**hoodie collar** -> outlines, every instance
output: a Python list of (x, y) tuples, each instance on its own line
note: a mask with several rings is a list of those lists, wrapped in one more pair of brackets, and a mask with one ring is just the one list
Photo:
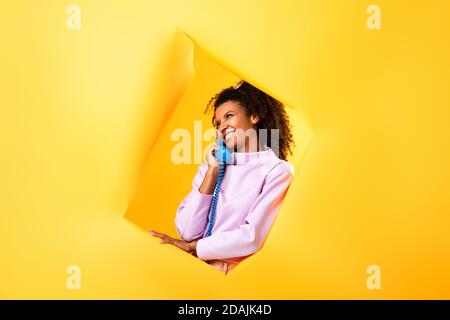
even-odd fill
[(255, 152), (234, 152), (233, 155), (233, 165), (254, 164), (258, 164), (266, 162), (272, 160), (277, 157), (271, 148), (266, 145), (264, 145), (264, 150)]

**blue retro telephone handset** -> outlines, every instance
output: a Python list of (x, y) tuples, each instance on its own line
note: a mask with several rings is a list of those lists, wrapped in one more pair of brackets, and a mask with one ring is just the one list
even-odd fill
[(219, 148), (215, 153), (215, 157), (218, 161), (220, 165), (221, 164), (227, 163), (227, 164), (231, 163), (233, 159), (233, 155), (231, 151), (226, 146), (224, 141), (219, 137), (217, 137), (216, 142), (216, 143), (219, 147)]
[(218, 197), (225, 170), (225, 164), (230, 164), (233, 160), (233, 155), (230, 151), (226, 146), (223, 140), (218, 136), (215, 143), (220, 147), (215, 152), (215, 157), (219, 163), (220, 167), (219, 168), (218, 179), (214, 191), (209, 216), (205, 237), (210, 237), (213, 226), (217, 205)]

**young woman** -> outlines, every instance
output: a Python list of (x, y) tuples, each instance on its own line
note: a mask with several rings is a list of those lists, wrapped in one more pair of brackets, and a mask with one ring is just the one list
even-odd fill
[(161, 243), (171, 244), (209, 263), (226, 274), (240, 262), (260, 250), (266, 239), (291, 182), (294, 173), (291, 164), (286, 161), (287, 154), (292, 154), (293, 139), (289, 121), (284, 105), (245, 81), (240, 81), (235, 86), (224, 89), (210, 100), (205, 112), (213, 108), (214, 114), (212, 120), (217, 130), (217, 134), (225, 143), (227, 148), (232, 152), (232, 162), (226, 165), (217, 200), (215, 214), (211, 215), (214, 190), (218, 181), (220, 166), (215, 157), (218, 146), (214, 145), (206, 155), (206, 161), (198, 167), (198, 171), (193, 180), (193, 188), (178, 207), (175, 219), (176, 229), (182, 240), (175, 239), (165, 234), (149, 230), (152, 235), (161, 239)]

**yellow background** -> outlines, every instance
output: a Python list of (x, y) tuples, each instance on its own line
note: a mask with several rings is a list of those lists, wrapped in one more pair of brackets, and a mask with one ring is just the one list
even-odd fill
[[(450, 206), (449, 89), (450, 71), (448, 35), (450, 5), (445, 1), (412, 2), (408, 1), (327, 1), (122, 1), (75, 1), (81, 9), (81, 30), (68, 30), (66, 25), (68, 1), (18, 1), (0, 4), (0, 179), (0, 298), (333, 298), (450, 298), (450, 235)], [(297, 161), (295, 178), (264, 249), (226, 276), (175, 248), (163, 246), (123, 218), (136, 189), (137, 182), (148, 156), (156, 145), (192, 72), (180, 57), (170, 55), (170, 49), (177, 26), (193, 37), (219, 64), (303, 113), (314, 133), (301, 162)], [(367, 8), (372, 3), (381, 7), (382, 30), (367, 30)], [(382, 290), (367, 290), (367, 266), (374, 264), (380, 266)], [(73, 264), (81, 266), (81, 290), (68, 290), (66, 268)], [(179, 69), (173, 66), (183, 67), (185, 77), (172, 84), (167, 79)], [(169, 185), (170, 174), (161, 170), (155, 178)], [(165, 220), (175, 212), (151, 212)], [(170, 206), (182, 200), (174, 197)], [(149, 195), (149, 201), (162, 201)]]

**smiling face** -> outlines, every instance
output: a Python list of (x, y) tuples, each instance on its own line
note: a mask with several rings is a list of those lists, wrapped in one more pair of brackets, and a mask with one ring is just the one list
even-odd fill
[(240, 104), (230, 100), (218, 106), (215, 111), (215, 124), (219, 135), (225, 142), (228, 148), (237, 152), (254, 152), (258, 151), (258, 147), (256, 131), (259, 118), (257, 115), (248, 116), (245, 109)]

